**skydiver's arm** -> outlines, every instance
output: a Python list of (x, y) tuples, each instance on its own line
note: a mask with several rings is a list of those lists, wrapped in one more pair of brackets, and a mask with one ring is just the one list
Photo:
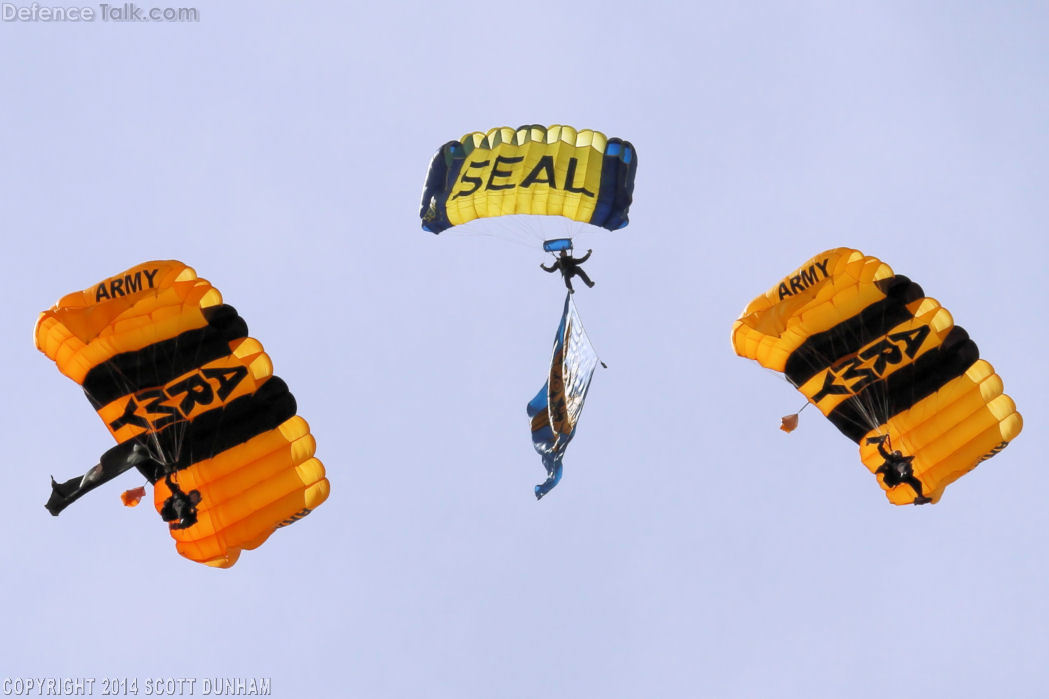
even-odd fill
[(588, 249), (587, 253), (582, 257), (575, 260), (576, 264), (580, 264), (588, 260), (592, 253), (592, 249)]
[(878, 451), (881, 456), (888, 461), (891, 459), (891, 455), (885, 447), (885, 442), (887, 438), (887, 435), (877, 435), (879, 436), (867, 438), (867, 444), (877, 444)]
[(541, 263), (540, 266), (543, 270), (549, 273), (555, 272), (558, 268), (556, 262), (553, 267), (548, 268), (546, 265)]

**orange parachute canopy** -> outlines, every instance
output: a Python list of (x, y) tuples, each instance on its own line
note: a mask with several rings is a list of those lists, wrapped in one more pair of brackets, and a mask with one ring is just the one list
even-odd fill
[[(305, 420), (296, 415), (296, 403), (283, 380), (273, 375), (271, 360), (233, 307), (223, 304), (221, 293), (184, 263), (172, 260), (143, 263), (81, 291), (67, 295), (39, 317), (35, 330), (35, 345), (56, 363), (60, 371), (82, 386), (85, 394), (121, 448), (127, 453), (149, 454), (133, 462), (154, 485), (155, 507), (168, 523), (179, 554), (217, 568), (233, 566), (242, 550), (260, 546), (275, 529), (303, 518), (325, 500), (330, 490), (323, 465), (314, 457), (315, 443)], [(105, 458), (79, 485), (108, 468)]]
[(852, 249), (838, 248), (816, 255), (751, 302), (732, 326), (732, 343), (737, 354), (781, 373), (843, 433), (860, 445), (861, 460), (878, 479), (893, 504), (937, 502), (946, 486), (1005, 448), (1021, 432), (1022, 420), (991, 364), (979, 358), (978, 347), (935, 299), (926, 297), (921, 287), (879, 260)]

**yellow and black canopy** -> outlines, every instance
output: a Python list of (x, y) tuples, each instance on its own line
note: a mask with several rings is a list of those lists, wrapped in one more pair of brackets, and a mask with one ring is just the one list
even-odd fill
[[(979, 358), (978, 347), (935, 299), (926, 297), (921, 287), (879, 260), (852, 249), (838, 248), (816, 255), (749, 304), (732, 326), (732, 344), (738, 355), (756, 360), (763, 366), (783, 373), (841, 432), (859, 444), (862, 461), (878, 477), (890, 500), (897, 504), (939, 499), (945, 487), (1003, 448), (1021, 432), (1022, 420), (990, 364)], [(899, 483), (886, 468), (886, 443), (906, 461), (907, 481)]]
[[(283, 380), (273, 375), (272, 363), (259, 342), (248, 336), (247, 324), (208, 281), (197, 276), (193, 269), (177, 261), (145, 262), (84, 290), (67, 295), (39, 317), (35, 330), (36, 346), (55, 362), (61, 372), (82, 386), (87, 397), (117, 442), (120, 456), (136, 466), (153, 482), (156, 508), (169, 523), (179, 553), (193, 560), (222, 568), (234, 565), (241, 550), (259, 547), (275, 529), (305, 516), (325, 500), (330, 489), (322, 463), (314, 457), (315, 443), (306, 421), (296, 415), (296, 403)], [(49, 508), (55, 513), (79, 495), (77, 485), (56, 486)], [(80, 490), (90, 488), (91, 472), (79, 483)], [(125, 446), (150, 456), (143, 462)], [(98, 468), (109, 476), (106, 456)]]

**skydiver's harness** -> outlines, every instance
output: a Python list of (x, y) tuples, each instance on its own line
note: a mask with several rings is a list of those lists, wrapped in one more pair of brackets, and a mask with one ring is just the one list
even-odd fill
[(185, 493), (172, 478), (170, 467), (154, 458), (145, 446), (135, 441), (129, 441), (117, 445), (104, 453), (97, 464), (81, 477), (72, 478), (61, 484), (52, 479), (52, 493), (45, 506), (52, 515), (56, 516), (67, 507), (85, 494), (131, 469), (136, 467), (152, 484), (163, 478), (173, 494), (164, 502), (160, 514), (173, 530), (188, 528), (197, 522), (197, 505), (200, 501), (200, 492), (196, 490)]
[(931, 498), (924, 496), (922, 482), (914, 475), (912, 463), (914, 456), (904, 456), (897, 451), (890, 452), (885, 445), (889, 435), (867, 438), (867, 444), (877, 444), (879, 454), (886, 460), (874, 473), (881, 475), (885, 484), (891, 488), (906, 482), (917, 494), (912, 504), (919, 505), (931, 502)]

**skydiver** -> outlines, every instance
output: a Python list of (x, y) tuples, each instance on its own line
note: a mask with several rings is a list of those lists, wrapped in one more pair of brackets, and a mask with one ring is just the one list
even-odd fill
[(201, 499), (201, 492), (195, 489), (187, 493), (181, 490), (177, 483), (173, 481), (169, 473), (164, 479), (172, 494), (164, 503), (160, 512), (162, 519), (167, 522), (172, 530), (184, 529), (193, 526), (197, 521), (197, 506)]
[(931, 502), (931, 498), (924, 496), (922, 484), (918, 478), (914, 476), (912, 463), (914, 456), (904, 456), (900, 450), (889, 452), (885, 445), (888, 435), (867, 438), (867, 444), (877, 444), (879, 454), (886, 460), (875, 472), (883, 476), (883, 482), (890, 487), (894, 487), (902, 483), (907, 483), (917, 494), (912, 504), (919, 505)]
[(562, 249), (559, 256), (551, 267), (548, 268), (545, 264), (539, 265), (543, 270), (550, 273), (560, 270), (564, 279), (565, 284), (570, 293), (575, 293), (570, 280), (572, 276), (579, 276), (582, 281), (589, 287), (593, 287), (595, 283), (588, 276), (579, 266), (588, 259), (593, 252), (590, 248), (585, 255), (578, 259), (571, 256), (566, 249)]

